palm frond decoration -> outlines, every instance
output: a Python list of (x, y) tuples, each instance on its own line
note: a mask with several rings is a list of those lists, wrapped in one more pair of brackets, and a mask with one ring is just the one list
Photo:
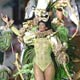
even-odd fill
[(9, 31), (2, 31), (0, 37), (0, 51), (4, 52), (5, 51), (10, 47), (12, 36), (11, 37), (11, 32)]
[(22, 60), (23, 64), (25, 64), (33, 61), (33, 58), (35, 54), (33, 53), (35, 53), (34, 48), (33, 46), (28, 46), (24, 53), (23, 58), (23, 62)]
[(16, 77), (21, 74), (26, 77), (23, 78), (26, 80), (34, 80), (34, 76), (33, 67), (33, 63), (34, 51), (34, 47), (32, 46), (27, 46), (27, 47), (24, 53), (22, 63), (22, 67), (13, 75), (16, 79)]
[(50, 1), (46, 9), (47, 11), (50, 10), (54, 10), (55, 8), (55, 6), (57, 2), (57, 0), (53, 2)]

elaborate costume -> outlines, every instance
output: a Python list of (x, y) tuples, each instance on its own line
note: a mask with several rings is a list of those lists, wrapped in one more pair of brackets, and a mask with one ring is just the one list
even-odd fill
[[(37, 24), (38, 25), (37, 28), (36, 27), (34, 31), (33, 28), (33, 21), (34, 19), (29, 22), (27, 22), (27, 25), (22, 28), (18, 31), (17, 29), (12, 26), (11, 25), (11, 29), (16, 35), (17, 33), (19, 41), (23, 42), (25, 44), (30, 45), (34, 45), (34, 47), (33, 47), (35, 51), (34, 64), (34, 71), (35, 79), (38, 80), (44, 80), (48, 78), (48, 80), (52, 80), (52, 79), (55, 75), (54, 63), (52, 61), (51, 57), (51, 53), (54, 52), (55, 59), (57, 63), (61, 64), (64, 68), (65, 72), (66, 70), (67, 76), (68, 76), (70, 80), (72, 80), (70, 75), (69, 74), (67, 69), (66, 68), (66, 63), (68, 60), (68, 55), (66, 53), (67, 46), (68, 36), (68, 31), (64, 25), (63, 14), (63, 9), (61, 9), (61, 5), (63, 7), (67, 6), (65, 3), (65, 6), (63, 2), (63, 4), (60, 4), (60, 1), (58, 2), (59, 4), (55, 3), (55, 4), (51, 6), (53, 6), (57, 5), (58, 7), (56, 9), (56, 13), (58, 9), (59, 10), (61, 10), (57, 12), (59, 13), (57, 16), (56, 20), (53, 20), (52, 23), (56, 25), (57, 27), (55, 28), (55, 32), (52, 31), (50, 29), (51, 25), (50, 27), (49, 22), (50, 24), (52, 19), (51, 18), (52, 16), (50, 15), (53, 15), (48, 13), (46, 9), (48, 4), (50, 1), (48, 0), (44, 0), (45, 4), (45, 5), (44, 7), (44, 2), (42, 7), (40, 3), (42, 3), (43, 2), (42, 0), (38, 0), (38, 4), (34, 12), (35, 12), (35, 18), (37, 21), (36, 25)], [(64, 77), (59, 78), (61, 79)], [(55, 37), (54, 34), (54, 32), (55, 33)], [(54, 22), (57, 21), (56, 23)], [(47, 74), (50, 73), (49, 75)], [(51, 70), (53, 71), (50, 71)]]
[(35, 57), (34, 60), (34, 64), (38, 65), (41, 70), (44, 71), (45, 71), (48, 66), (52, 63), (51, 54), (52, 50), (51, 52), (51, 45), (48, 39), (46, 38), (39, 38), (34, 41)]
[[(45, 36), (43, 36), (43, 34), (40, 33), (38, 33), (38, 35), (37, 36), (35, 35), (35, 38), (33, 38), (33, 43), (32, 44), (34, 45), (34, 49), (35, 49), (35, 57), (34, 57), (34, 64), (37, 64), (43, 72), (48, 67), (48, 65), (52, 63), (52, 60), (51, 60), (52, 47), (51, 47), (51, 44), (48, 38), (47, 38), (47, 36), (49, 36), (49, 34), (48, 35), (46, 34), (46, 37)], [(30, 44), (30, 39), (28, 40), (29, 36), (26, 35), (24, 36), (24, 41), (25, 43), (28, 43), (29, 40), (29, 44)], [(45, 61), (46, 59), (47, 61)], [(36, 37), (38, 37), (36, 38)], [(45, 31), (46, 32), (46, 31)], [(52, 33), (52, 32), (51, 33)], [(45, 33), (44, 33), (45, 34)]]

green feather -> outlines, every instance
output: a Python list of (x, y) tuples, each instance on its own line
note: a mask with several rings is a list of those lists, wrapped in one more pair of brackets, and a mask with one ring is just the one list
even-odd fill
[(62, 42), (67, 42), (68, 40), (68, 33), (69, 33), (67, 28), (63, 26), (59, 26), (57, 29), (58, 34), (57, 32), (57, 34), (61, 41)]

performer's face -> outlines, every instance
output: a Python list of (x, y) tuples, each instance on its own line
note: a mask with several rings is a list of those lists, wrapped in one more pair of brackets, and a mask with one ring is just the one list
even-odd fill
[(63, 12), (60, 10), (56, 10), (56, 15), (58, 19), (62, 20), (63, 16)]
[(45, 24), (46, 23), (40, 22), (39, 25), (39, 31), (42, 32), (46, 30), (47, 28)]

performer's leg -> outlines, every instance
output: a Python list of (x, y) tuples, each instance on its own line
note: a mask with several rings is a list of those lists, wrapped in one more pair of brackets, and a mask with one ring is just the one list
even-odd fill
[(34, 67), (34, 72), (35, 80), (44, 80), (44, 76), (43, 73), (39, 67), (35, 64)]
[(44, 73), (45, 77), (45, 80), (56, 80), (54, 79), (55, 77), (55, 68), (53, 63), (51, 63), (47, 68)]

